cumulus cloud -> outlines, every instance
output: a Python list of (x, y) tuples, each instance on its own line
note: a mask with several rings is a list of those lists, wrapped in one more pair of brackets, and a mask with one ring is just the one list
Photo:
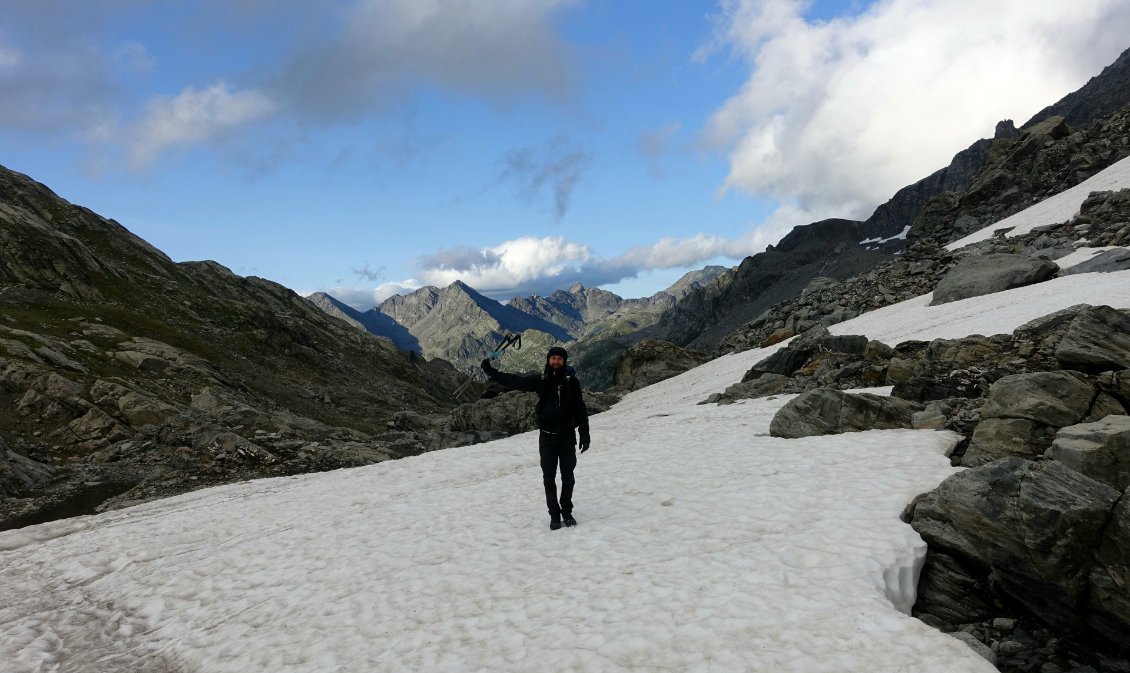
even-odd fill
[(203, 89), (189, 87), (174, 97), (159, 97), (150, 101), (130, 149), (130, 164), (135, 169), (144, 169), (158, 155), (169, 148), (203, 142), (215, 141), (236, 131), (241, 127), (269, 115), (275, 108), (275, 104), (264, 94), (256, 90), (234, 91), (224, 82), (217, 82)]
[(377, 290), (382, 299), (395, 293), (403, 293), (426, 285), (444, 287), (459, 279), (486, 295), (501, 300), (517, 295), (546, 295), (575, 283), (591, 287), (616, 283), (651, 270), (687, 268), (718, 258), (740, 259), (764, 249), (766, 245), (776, 241), (766, 239), (762, 230), (752, 230), (741, 237), (730, 239), (704, 234), (682, 239), (665, 237), (649, 245), (635, 247), (617, 256), (603, 259), (589, 247), (558, 236), (517, 238), (482, 250), (464, 247), (443, 250), (417, 260), (418, 272), (414, 279), (386, 284)]
[(561, 220), (569, 209), (573, 191), (583, 175), (593, 163), (591, 154), (571, 147), (568, 141), (562, 138), (557, 138), (541, 146), (521, 148), (509, 151), (502, 159), (503, 167), (498, 181), (513, 183), (520, 197), (529, 202), (534, 202), (547, 191), (552, 197), (554, 218)]
[(520, 237), (483, 250), (464, 248), (443, 251), (418, 260), (419, 272), (417, 276), (424, 284), (444, 287), (459, 279), (482, 292), (492, 295), (527, 286), (543, 286), (547, 279), (556, 280), (568, 276), (593, 255), (588, 247), (567, 240), (562, 237)]
[(787, 204), (820, 219), (831, 216), (864, 218), (899, 189), (948, 164), (953, 155), (979, 137), (991, 136), (996, 121), (1010, 117), (1019, 123), (1082, 84), (1122, 51), (1130, 23), (1124, 0), (1083, 0), (1071, 3), (1010, 0), (988, 3), (981, 0), (891, 0), (875, 3), (856, 16), (809, 24), (802, 16), (809, 3), (798, 0), (722, 0), (716, 39), (700, 56), (727, 48), (749, 62), (751, 73), (743, 88), (715, 112), (703, 134), (706, 142), (729, 153), (730, 170), (722, 191), (736, 189)]

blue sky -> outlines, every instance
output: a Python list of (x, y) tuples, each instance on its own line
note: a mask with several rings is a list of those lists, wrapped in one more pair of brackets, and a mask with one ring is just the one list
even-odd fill
[(865, 217), (899, 188), (927, 175), (1006, 117), (1020, 122), (1085, 82), (1130, 44), (1130, 9), (1123, 0), (1036, 1), (912, 0), (855, 1), (725, 0), (720, 2), (576, 0), (341, 0), (311, 4), (297, 0), (100, 1), (6, 0), (0, 33), (0, 163), (43, 182), (67, 199), (120, 222), (177, 260), (214, 259), (242, 275), (260, 275), (304, 293), (325, 290), (363, 309), (395, 291), (462, 280), (497, 298), (549, 292), (577, 281), (635, 298), (660, 290), (686, 271), (712, 263), (732, 265), (776, 241), (793, 226), (828, 217)]

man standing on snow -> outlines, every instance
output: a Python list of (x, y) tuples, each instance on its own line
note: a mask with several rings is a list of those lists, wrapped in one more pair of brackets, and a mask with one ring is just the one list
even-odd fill
[[(501, 372), (494, 368), (490, 358), (483, 360), (481, 367), (488, 377), (511, 389), (538, 393), (539, 399), (536, 408), (537, 425), (540, 431), (539, 450), (546, 500), (551, 519), (550, 528), (557, 531), (562, 525), (573, 526), (577, 523), (572, 514), (572, 494), (575, 482), (573, 472), (577, 462), (575, 427), (579, 432), (580, 452), (584, 453), (591, 446), (586, 407), (581, 394), (581, 388), (573, 368), (566, 365), (568, 355), (565, 349), (556, 346), (549, 349), (543, 374), (518, 375)], [(559, 463), (563, 486), (559, 500), (555, 479)]]

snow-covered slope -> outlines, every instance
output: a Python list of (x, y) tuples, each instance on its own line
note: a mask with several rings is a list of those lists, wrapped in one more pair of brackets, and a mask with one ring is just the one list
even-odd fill
[(984, 228), (946, 246), (950, 250), (956, 250), (969, 244), (991, 238), (995, 232), (1004, 229), (1010, 229), (1005, 235), (1009, 237), (1030, 232), (1034, 227), (1065, 222), (1077, 213), (1082, 203), (1090, 193), (1095, 191), (1116, 190), (1130, 187), (1130, 156), (1118, 162), (1076, 186), (1046, 199), (1022, 211)]
[[(789, 440), (768, 437), (768, 422), (787, 397), (720, 406), (695, 404), (712, 392), (723, 390), (772, 348), (727, 356), (636, 393), (592, 421), (593, 449), (579, 458), (575, 529), (548, 530), (533, 434), (350, 470), (228, 485), (115, 512), (0, 533), (0, 672), (46, 671), (291, 672), (342, 671), (990, 671), (994, 668), (961, 643), (907, 616), (925, 544), (899, 517), (907, 502), (954, 472), (945, 456), (957, 436), (941, 431), (881, 431)], [(1080, 301), (1130, 307), (1130, 272), (1078, 275), (1004, 293), (929, 308), (922, 297), (835, 326), (838, 333), (863, 333), (886, 342), (1007, 332), (1026, 321)]]

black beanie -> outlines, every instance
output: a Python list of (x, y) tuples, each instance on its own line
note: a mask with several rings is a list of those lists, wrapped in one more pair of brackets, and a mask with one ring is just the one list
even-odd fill
[(561, 356), (566, 362), (568, 358), (568, 352), (563, 348), (559, 346), (555, 346), (550, 348), (547, 354), (546, 358), (548, 363), (549, 357), (556, 355)]

